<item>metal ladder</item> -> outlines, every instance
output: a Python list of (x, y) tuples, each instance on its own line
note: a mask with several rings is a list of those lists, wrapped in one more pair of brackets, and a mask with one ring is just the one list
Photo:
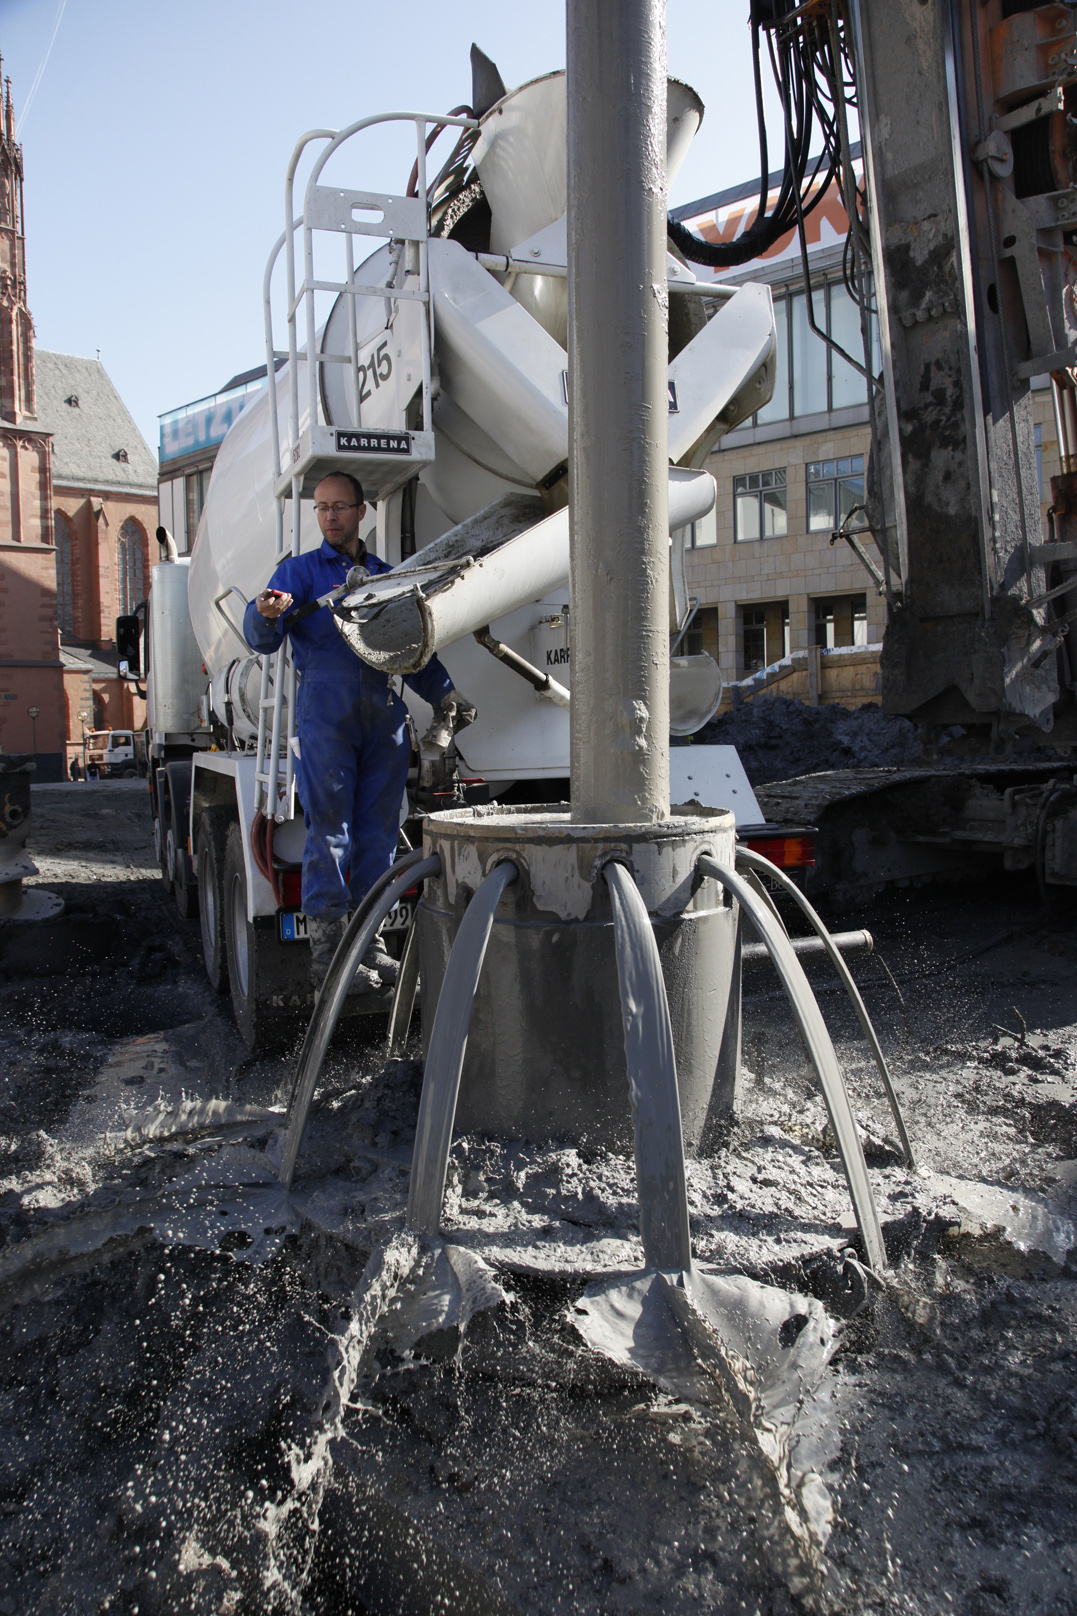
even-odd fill
[[(434, 338), (428, 267), (427, 152), (442, 128), (478, 129), (478, 120), (460, 115), (394, 112), (359, 120), (341, 131), (309, 130), (296, 144), (286, 173), (285, 228), (270, 254), (262, 284), (276, 505), (276, 560), (286, 553), (285, 501), (291, 499), (290, 555), (300, 554), (300, 503), (322, 477), (337, 469), (358, 476), (373, 502), (386, 498), (434, 459), (434, 440), (431, 412), (431, 360)], [(363, 429), (358, 300), (375, 298), (390, 307), (405, 300), (423, 304), (425, 317), (420, 321), (421, 367), (421, 428), (410, 427), (405, 417), (396, 425)], [(262, 658), (254, 808), (282, 823), (295, 813), (295, 669), (287, 643)], [(415, 195), (403, 196), (343, 189), (319, 183), (328, 159), (355, 135), (381, 123), (413, 123), (416, 137)], [(348, 298), (349, 352), (338, 354), (317, 351), (315, 293), (331, 293)], [(348, 366), (356, 427), (343, 430), (322, 419), (323, 367), (327, 365)], [(354, 236), (375, 236), (390, 242), (391, 273), (386, 285), (372, 286), (355, 281)], [(315, 240), (328, 234), (346, 237), (346, 280), (319, 278), (315, 271)], [(284, 250), (287, 282), (287, 349), (278, 351), (274, 338), (271, 296), (273, 270)], [(305, 192), (302, 215), (294, 217), (294, 177), (305, 147), (318, 140), (328, 142), (315, 161)], [(275, 376), (278, 359), (289, 362), (288, 429), (282, 440)], [(305, 418), (300, 414), (298, 315), (304, 314), (307, 394)], [(297, 277), (297, 241), (302, 241), (302, 278)]]

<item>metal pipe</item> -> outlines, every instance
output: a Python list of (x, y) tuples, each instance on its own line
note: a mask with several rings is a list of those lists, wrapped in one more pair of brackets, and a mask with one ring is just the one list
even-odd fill
[[(855, 951), (841, 948), (839, 938), (831, 935), (816, 911), (799, 887), (787, 875), (764, 856), (740, 847), (737, 852), (737, 863), (776, 881), (797, 904), (815, 930), (820, 946), (829, 956), (855, 1010), (874, 1057), (900, 1140), (907, 1165), (911, 1170), (915, 1164), (910, 1140), (885, 1057), (860, 993), (842, 958), (842, 953)], [(873, 951), (873, 941), (868, 933), (846, 935), (868, 937), (867, 952)], [(799, 953), (807, 950), (797, 949), (794, 942), (794, 950)]]
[(279, 418), (275, 382), (275, 365), (276, 353), (273, 335), (271, 292), (273, 268), (287, 238), (287, 232), (283, 232), (277, 241), (268, 259), (263, 281), (263, 311), (265, 334), (271, 437), (273, 448), (274, 482), (280, 474)]
[[(347, 295), (348, 325), (353, 417), (356, 428), (362, 425), (360, 402), (360, 388), (358, 370), (357, 298), (355, 288), (355, 272), (353, 235), (349, 232), (345, 234), (346, 252), (346, 265), (349, 291)], [(327, 356), (323, 354), (322, 359), (324, 363)]]
[(639, 824), (661, 821), (669, 815), (668, 536), (667, 510), (668, 424), (668, 300), (666, 260), (666, 86), (665, 8), (661, 0), (567, 0), (569, 475), (571, 523), (571, 601), (574, 641), (571, 771), (572, 815), (577, 822)]
[[(862, 161), (868, 201), (867, 211), (872, 269), (872, 280), (881, 356), (888, 434), (888, 447), (894, 499), (894, 520), (901, 588), (905, 587), (908, 577), (908, 530), (898, 413), (883, 244), (887, 221), (881, 215), (881, 199), (874, 166), (874, 139), (862, 141)], [(874, 86), (868, 75), (859, 0), (848, 0), (853, 46), (860, 118), (873, 129), (876, 121), (873, 105)]]
[(291, 657), (287, 655), (285, 665), (285, 686), (282, 701), (287, 710), (287, 727), (285, 739), (285, 764), (283, 801), (274, 806), (274, 819), (279, 823), (292, 819), (294, 812), (293, 794), (295, 774), (295, 752), (291, 743), (296, 733), (296, 691), (297, 685), (295, 665)]
[[(308, 131), (300, 138), (293, 150), (286, 174), (285, 187), (285, 233), (287, 245), (286, 262), (286, 294), (288, 310), (289, 360), (289, 446), (294, 445), (298, 439), (299, 406), (298, 401), (298, 349), (295, 316), (295, 231), (301, 221), (294, 219), (294, 181), (300, 158), (307, 145), (318, 138), (335, 142), (336, 131), (320, 129)], [(275, 479), (280, 473), (279, 456), (273, 472)]]
[(481, 645), (502, 662), (512, 671), (529, 683), (538, 694), (545, 696), (557, 705), (567, 710), (571, 709), (571, 696), (568, 689), (529, 663), (520, 655), (493, 637), (488, 626), (474, 632), (474, 637)]
[(407, 1226), (419, 1234), (438, 1234), (453, 1127), (474, 1000), (497, 905), (506, 887), (518, 878), (517, 866), (508, 858), (499, 863), (484, 880), (465, 911), (450, 952), (432, 1028), (416, 1130), (407, 1211)]
[[(479, 265), (498, 274), (526, 274), (561, 279), (567, 276), (567, 266), (544, 260), (539, 261), (517, 259), (508, 254), (498, 254), (476, 251), (472, 255)], [(667, 277), (667, 287), (669, 291), (710, 298), (719, 303), (731, 300), (740, 288), (735, 285), (695, 280), (686, 280)]]
[(821, 1013), (789, 939), (745, 879), (705, 855), (696, 863), (699, 873), (718, 881), (735, 897), (754, 924), (773, 959), (822, 1089), (827, 1111), (844, 1169), (868, 1264), (878, 1273), (887, 1266), (884, 1242), (860, 1140), (838, 1060)]
[[(829, 934), (830, 941), (843, 957), (873, 952), (874, 941), (871, 933), (865, 930), (855, 930)], [(828, 952), (821, 936), (790, 938), (791, 946), (798, 957), (823, 957)], [(770, 961), (769, 951), (763, 943), (744, 943), (742, 947), (742, 961), (745, 967)]]
[(661, 964), (650, 916), (630, 871), (613, 861), (602, 869), (611, 901), (628, 1083), (635, 1130), (635, 1152), (641, 1235), (646, 1265), (664, 1271), (690, 1271), (692, 1259), (681, 1118), (672, 1029)]
[(419, 937), (418, 918), (416, 914), (408, 931), (400, 963), (387, 1030), (387, 1045), (390, 1058), (400, 1058), (403, 1054), (412, 1017), (419, 980)]
[[(569, 513), (563, 509), (478, 557), (456, 555), (438, 564), (439, 572), (405, 563), (391, 573), (364, 583), (347, 602), (345, 637), (362, 658), (387, 673), (408, 673), (423, 668), (435, 652), (561, 587), (570, 576)], [(668, 513), (674, 530), (698, 519), (714, 505), (714, 481), (709, 473), (673, 467), (669, 468)], [(660, 669), (668, 707), (668, 624)], [(664, 541), (663, 579), (668, 578), (668, 536)]]
[(350, 920), (321, 989), (304, 1040), (293, 1081), (287, 1116), (287, 1129), (278, 1178), (284, 1189), (290, 1189), (315, 1088), (327, 1050), (359, 963), (368, 950), (381, 923), (409, 887), (441, 869), (438, 857), (424, 859), (420, 848), (393, 864), (371, 887)]
[(434, 313), (433, 300), (430, 296), (428, 234), (429, 226), (429, 199), (427, 191), (426, 160), (426, 122), (416, 121), (417, 147), (417, 163), (416, 167), (418, 194), (422, 199), (424, 210), (424, 233), (418, 249), (419, 291), (426, 301), (425, 318), (425, 339), (421, 346), (422, 380), (422, 424), (425, 431), (432, 430), (432, 356), (435, 350)]

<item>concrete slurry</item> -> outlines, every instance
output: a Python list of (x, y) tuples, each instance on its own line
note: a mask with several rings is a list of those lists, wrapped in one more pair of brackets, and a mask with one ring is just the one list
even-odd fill
[(1077, 920), (1067, 904), (1042, 911), (1033, 885), (1020, 880), (898, 893), (829, 923), (870, 927), (902, 998), (870, 955), (852, 965), (893, 1068), (921, 1170), (904, 1172), (866, 1044), (826, 968), (810, 968), (850, 1089), (893, 1266), (852, 1320), (840, 1256), (852, 1238), (852, 1212), (825, 1113), (775, 976), (758, 968), (746, 978), (744, 1068), (737, 1121), (687, 1171), (694, 1254), (702, 1268), (806, 1299), (785, 1325), (826, 1318), (827, 1344), (796, 1414), (794, 1476), (811, 1476), (812, 1540), (797, 1528), (798, 1497), (776, 1485), (766, 1431), (755, 1444), (670, 1345), (647, 1362), (594, 1327), (595, 1298), (620, 1274), (631, 1291), (642, 1269), (632, 1162), (613, 1155), (462, 1137), (453, 1146), (441, 1242), (421, 1247), (401, 1230), (421, 1074), (416, 1043), (403, 1061), (386, 1061), (380, 1020), (335, 1041), (291, 1197), (275, 1185), (294, 1046), (252, 1058), (202, 975), (197, 923), (180, 921), (157, 875), (142, 782), (34, 788), (32, 856), (66, 909), (56, 922), (0, 928), (0, 1612), (616, 1611), (1057, 1613), (1077, 1610), (1077, 1335)]

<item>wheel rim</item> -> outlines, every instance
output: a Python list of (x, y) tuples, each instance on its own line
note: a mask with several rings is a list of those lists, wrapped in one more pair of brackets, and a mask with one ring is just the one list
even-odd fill
[(170, 825), (166, 833), (165, 840), (165, 857), (166, 873), (170, 882), (174, 882), (176, 875), (176, 849), (173, 829)]
[(246, 896), (242, 880), (237, 874), (233, 879), (231, 890), (231, 924), (236, 983), (240, 995), (245, 1001), (249, 992), (249, 964), (246, 907)]
[(200, 862), (199, 879), (200, 914), (203, 945), (207, 966), (213, 968), (216, 963), (218, 928), (216, 912), (216, 894), (211, 861), (208, 851), (204, 851)]

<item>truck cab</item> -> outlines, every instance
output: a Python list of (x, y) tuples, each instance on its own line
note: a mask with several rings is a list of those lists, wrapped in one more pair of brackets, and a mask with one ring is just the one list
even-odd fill
[(111, 730), (89, 732), (86, 739), (86, 765), (95, 764), (100, 778), (133, 778), (146, 776), (147, 767), (146, 732), (127, 729)]

